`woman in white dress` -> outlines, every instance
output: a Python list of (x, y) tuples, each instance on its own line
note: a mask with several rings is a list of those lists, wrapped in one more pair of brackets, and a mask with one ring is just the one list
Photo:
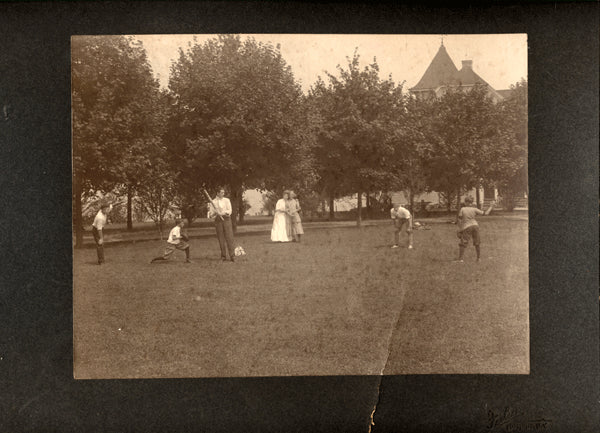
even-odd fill
[(288, 191), (285, 191), (282, 198), (277, 201), (271, 234), (271, 241), (276, 242), (290, 242), (291, 238), (290, 234), (291, 230), (288, 220), (290, 219), (287, 208), (287, 202), (289, 198)]

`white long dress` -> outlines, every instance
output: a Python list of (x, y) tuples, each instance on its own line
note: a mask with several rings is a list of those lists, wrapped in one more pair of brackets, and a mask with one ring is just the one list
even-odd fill
[(288, 217), (286, 213), (285, 214), (286, 204), (284, 198), (277, 201), (271, 234), (271, 241), (276, 242), (290, 242), (291, 240), (289, 233), (287, 219), (288, 221)]

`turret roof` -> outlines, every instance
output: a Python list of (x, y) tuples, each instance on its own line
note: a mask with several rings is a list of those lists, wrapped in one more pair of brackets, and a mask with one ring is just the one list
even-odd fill
[(420, 81), (412, 88), (409, 90), (419, 90), (436, 88), (444, 84), (458, 84), (456, 81), (456, 77), (458, 70), (451, 59), (443, 45), (442, 44)]
[(461, 70), (457, 69), (447, 52), (445, 47), (442, 44), (420, 81), (413, 87), (409, 90), (414, 91), (436, 89), (441, 86), (446, 85), (450, 85), (454, 86), (458, 85), (469, 86), (477, 84), (477, 83), (491, 86), (474, 71), (471, 66), (472, 62), (468, 61), (464, 61)]

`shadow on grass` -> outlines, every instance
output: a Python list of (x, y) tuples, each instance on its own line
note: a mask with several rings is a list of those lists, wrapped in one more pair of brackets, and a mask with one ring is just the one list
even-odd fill
[(157, 260), (155, 261), (147, 264), (158, 265), (166, 266), (164, 265), (184, 264), (194, 264), (194, 262), (190, 263), (187, 263), (183, 260)]
[(455, 262), (457, 261), (457, 257), (453, 257), (430, 257), (429, 260), (430, 262), (435, 263), (450, 263)]
[(277, 245), (282, 244), (282, 245), (289, 244), (301, 244), (304, 242), (295, 242), (291, 241), (285, 242), (276, 242), (268, 240), (266, 241), (260, 242), (263, 244)]
[[(197, 264), (201, 264), (207, 262), (219, 262), (223, 260), (218, 256), (206, 257), (193, 257), (193, 255), (190, 259), (191, 261), (190, 265)], [(169, 259), (167, 260), (157, 260), (151, 263), (149, 261), (148, 264), (156, 265), (160, 265), (175, 264), (180, 263), (187, 264), (184, 259)]]

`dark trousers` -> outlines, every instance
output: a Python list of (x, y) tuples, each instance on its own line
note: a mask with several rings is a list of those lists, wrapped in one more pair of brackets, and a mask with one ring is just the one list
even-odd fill
[(470, 226), (458, 233), (459, 241), (459, 245), (466, 248), (471, 240), (474, 246), (480, 246), (480, 237), (479, 228), (478, 224), (473, 226)]
[(215, 218), (215, 224), (217, 236), (219, 243), (221, 251), (221, 258), (226, 259), (228, 255), (232, 260), (234, 257), (234, 250), (233, 233), (231, 219), (230, 217), (226, 217), (224, 216), (222, 220), (220, 217)]
[(104, 263), (105, 259), (104, 258), (103, 237), (103, 236), (102, 232), (98, 230), (94, 227), (92, 227), (92, 231), (97, 251), (98, 263)]
[(406, 219), (402, 218), (394, 219), (395, 234), (395, 245), (399, 245), (400, 233), (403, 227), (407, 233), (409, 246), (413, 244), (413, 235), (412, 230), (410, 224), (410, 220), (406, 218)]

